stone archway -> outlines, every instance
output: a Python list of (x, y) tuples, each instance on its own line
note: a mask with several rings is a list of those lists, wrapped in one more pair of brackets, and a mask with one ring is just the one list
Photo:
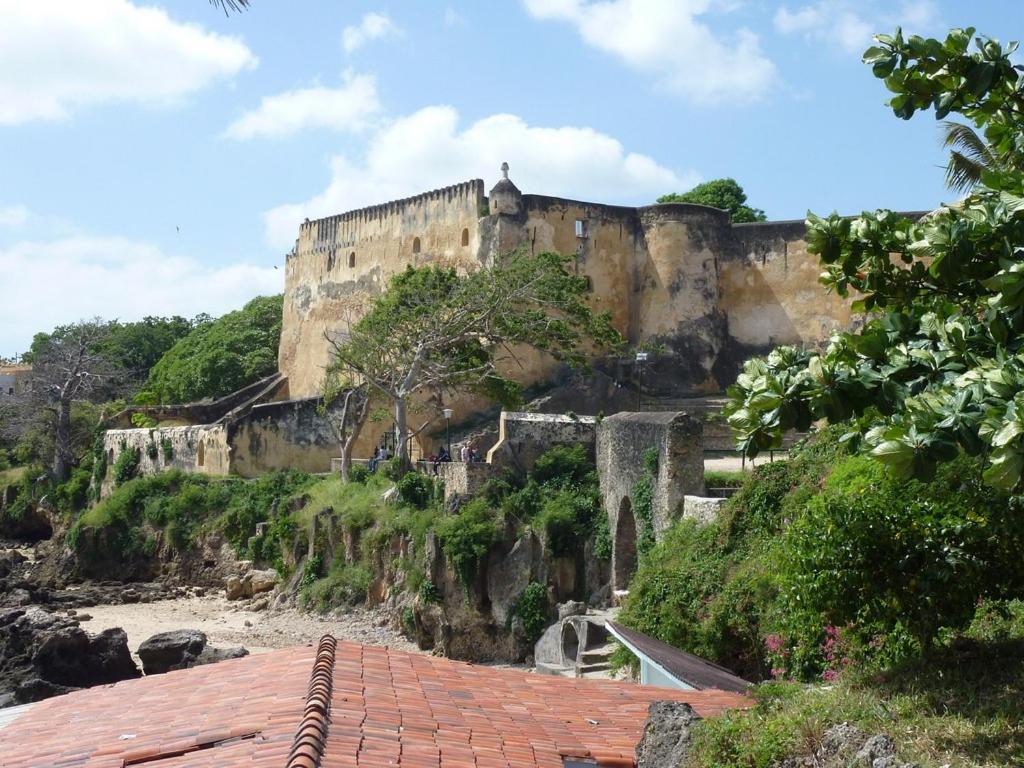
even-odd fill
[(637, 551), (636, 547), (637, 529), (630, 498), (626, 495), (620, 503), (619, 510), (616, 520), (615, 536), (613, 550), (613, 590), (626, 590), (637, 568)]

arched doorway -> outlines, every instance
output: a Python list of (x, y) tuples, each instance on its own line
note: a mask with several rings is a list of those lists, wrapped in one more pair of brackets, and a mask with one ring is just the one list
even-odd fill
[(622, 499), (617, 518), (613, 554), (613, 588), (617, 590), (626, 590), (637, 568), (637, 556), (636, 541), (637, 535), (636, 522), (628, 495)]

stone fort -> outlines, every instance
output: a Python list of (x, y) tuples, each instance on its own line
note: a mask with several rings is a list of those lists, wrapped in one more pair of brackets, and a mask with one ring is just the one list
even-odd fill
[[(143, 473), (168, 468), (252, 477), (283, 467), (325, 473), (339, 454), (338, 439), (317, 407), (332, 338), (343, 334), (395, 274), (412, 265), (444, 265), (467, 271), (485, 266), (498, 255), (519, 247), (574, 255), (571, 268), (586, 279), (595, 311), (607, 310), (631, 349), (644, 345), (657, 350), (639, 371), (633, 355), (597, 357), (593, 372), (581, 378), (540, 352), (525, 352), (509, 373), (527, 387), (537, 412), (591, 415), (637, 410), (641, 382), (644, 411), (695, 411), (693, 399), (720, 393), (733, 382), (744, 361), (779, 344), (817, 345), (854, 320), (848, 303), (820, 288), (818, 259), (807, 252), (803, 221), (732, 224), (728, 212), (704, 206), (678, 203), (625, 207), (520, 192), (502, 165), (502, 177), (488, 193), (479, 179), (388, 203), (302, 223), (293, 249), (287, 256), (279, 373), (216, 402), (131, 409), (117, 416), (105, 439), (110, 463), (127, 445), (140, 449)], [(453, 438), (475, 437), (481, 450), (500, 440), (497, 408), (491, 403), (465, 397), (451, 403)], [(389, 420), (367, 422), (352, 455), (364, 459), (394, 431)], [(412, 443), (414, 458), (436, 452), (445, 438), (445, 423), (439, 418)], [(731, 448), (727, 427), (708, 423), (703, 432), (704, 447)], [(159, 425), (153, 429), (131, 429), (132, 412), (143, 410)], [(173, 445), (164, 453), (153, 446)]]
[[(339, 334), (370, 296), (382, 290), (390, 277), (409, 265), (444, 264), (469, 271), (516, 247), (575, 255), (574, 269), (589, 282), (594, 310), (610, 312), (615, 325), (630, 346), (649, 345), (659, 348), (644, 373), (644, 391), (656, 398), (680, 398), (720, 393), (733, 382), (744, 360), (780, 344), (817, 344), (852, 321), (849, 304), (825, 292), (818, 283), (819, 260), (806, 252), (804, 221), (732, 224), (728, 212), (700, 205), (672, 203), (633, 208), (521, 192), (509, 178), (506, 163), (502, 179), (486, 194), (483, 180), (476, 179), (413, 197), (302, 223), (294, 248), (287, 256), (283, 325), (278, 368), (287, 379), (290, 398), (318, 395), (330, 347), (326, 336)], [(560, 375), (553, 362), (538, 357), (517, 374), (525, 385), (540, 383)], [(596, 368), (614, 377), (629, 379), (628, 360), (596, 360)]]

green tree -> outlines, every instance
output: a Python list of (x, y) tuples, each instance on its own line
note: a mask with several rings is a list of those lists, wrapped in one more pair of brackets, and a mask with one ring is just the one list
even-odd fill
[(464, 276), (452, 269), (432, 266), (408, 269), (392, 278), (387, 290), (341, 338), (332, 339), (334, 357), (326, 377), (340, 376), (362, 381), (392, 403), (396, 428), (397, 458), (408, 465), (409, 409), (412, 398), (427, 402), (428, 416), (420, 430), (437, 418), (445, 395), (458, 391), (472, 391), (506, 403), (517, 401), (520, 387), (499, 372), (501, 362), (514, 358), (516, 345), (525, 345), (544, 351), (574, 366), (586, 366), (588, 344), (599, 347), (617, 344), (620, 340), (607, 313), (594, 314), (587, 303), (587, 281), (566, 270), (572, 257), (551, 253), (530, 254), (521, 250), (497, 258), (492, 265)]
[(852, 419), (849, 438), (903, 477), (931, 478), (938, 464), (956, 457), (960, 451), (987, 457), (986, 483), (1019, 492), (1024, 464), (1024, 172), (1024, 79), (1010, 58), (1018, 46), (978, 37), (971, 51), (974, 29), (953, 29), (944, 40), (881, 34), (863, 58), (894, 95), (889, 103), (896, 115), (907, 120), (919, 111), (933, 110), (938, 120), (956, 112), (983, 134), (991, 158), (967, 198), (914, 222), (884, 209), (852, 219), (807, 215), (807, 248), (820, 257), (824, 270), (821, 282), (842, 296), (857, 295), (853, 308), (869, 313), (869, 321), (856, 333), (837, 333), (822, 353), (781, 347), (766, 358), (749, 361), (731, 392), (727, 416), (746, 455), (780, 446), (783, 432), (823, 417), (833, 422)]
[(277, 350), (280, 337), (282, 317), (282, 296), (269, 297), (257, 297), (240, 309), (214, 320), (202, 321), (186, 336), (178, 341), (151, 369), (145, 387), (137, 399), (141, 402), (152, 403), (188, 402), (206, 398), (221, 397), (277, 371)]
[(666, 194), (657, 199), (657, 203), (690, 203), (704, 205), (728, 211), (734, 223), (765, 221), (766, 217), (763, 210), (746, 206), (747, 196), (742, 187), (732, 178), (722, 178), (699, 184), (687, 192)]

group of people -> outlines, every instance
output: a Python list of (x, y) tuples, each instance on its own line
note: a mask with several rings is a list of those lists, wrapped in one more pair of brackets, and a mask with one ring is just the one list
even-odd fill
[[(469, 441), (459, 449), (459, 460), (464, 463), (474, 463), (483, 461), (483, 457), (476, 448), (475, 443)], [(386, 446), (378, 446), (368, 461), (368, 468), (371, 473), (376, 471), (377, 467), (383, 462), (391, 458), (391, 454)], [(447, 448), (443, 446), (438, 454), (430, 456), (427, 461), (431, 464), (435, 476), (439, 474), (439, 467), (441, 463), (454, 461)]]
[[(459, 453), (460, 461), (464, 463), (471, 463), (484, 461), (482, 455), (477, 451), (474, 443), (470, 442), (463, 445), (460, 449)], [(440, 464), (453, 461), (452, 457), (447, 447), (442, 446), (438, 454), (430, 456), (428, 460), (433, 468), (433, 473), (436, 477), (439, 473)]]

